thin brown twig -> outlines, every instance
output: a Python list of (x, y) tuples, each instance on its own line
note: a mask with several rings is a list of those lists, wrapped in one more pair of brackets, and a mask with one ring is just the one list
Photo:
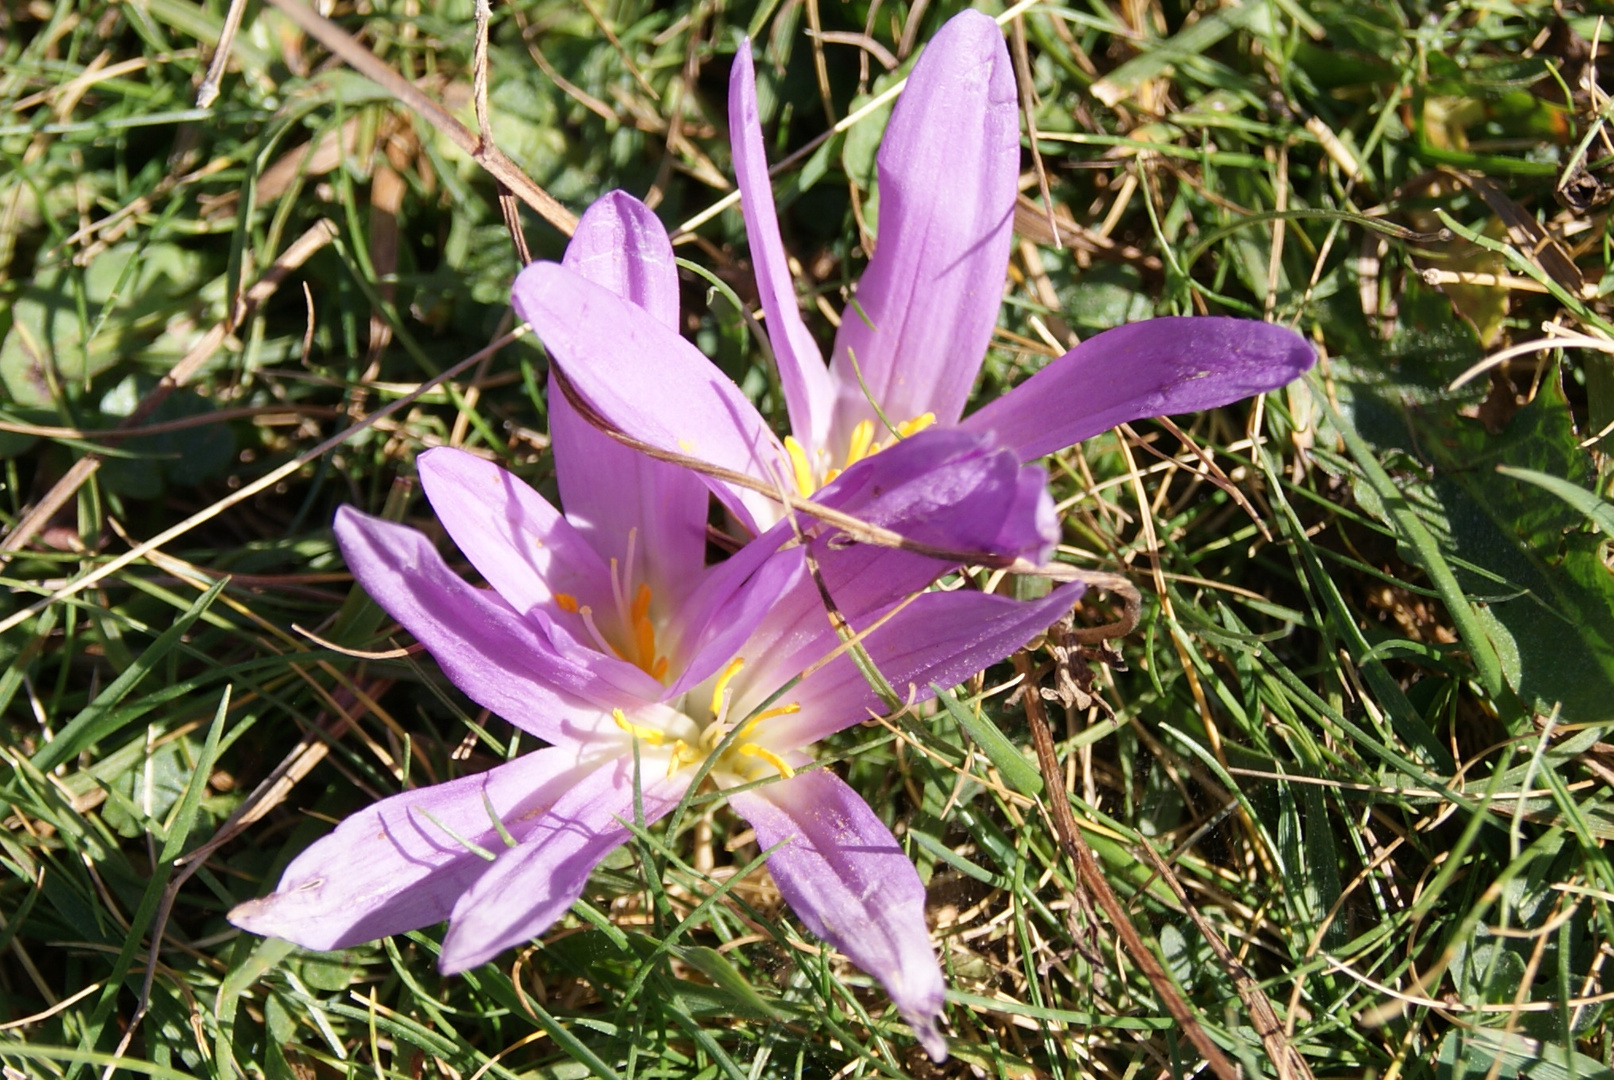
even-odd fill
[(1036, 117), (1037, 98), (1032, 77), (1023, 14), (1012, 20), (1013, 60), (1019, 85), (1021, 109), (1025, 119), (1033, 165), (1049, 228), (1053, 235), (1056, 249), (1062, 250), (1062, 244), (1046, 169), (1041, 155)]
[(567, 237), (575, 231), (577, 219), (566, 207), (539, 186), (494, 145), (485, 144), (441, 105), (388, 66), (351, 35), (298, 0), (266, 0), (274, 7), (352, 68), (379, 85), (441, 132), (537, 213)]
[(1125, 634), (1136, 624), (1140, 601), (1136, 588), (1122, 575), (1084, 570), (1061, 563), (1037, 564), (1016, 555), (949, 549), (916, 541), (900, 533), (867, 522), (744, 473), (695, 458), (665, 450), (630, 436), (608, 422), (577, 390), (557, 367), (552, 369), (557, 386), (585, 420), (616, 441), (660, 461), (672, 463), (735, 486), (758, 492), (782, 504), (790, 511), (802, 513), (840, 530), (856, 542), (900, 549), (949, 562), (999, 569), (1011, 574), (1043, 576), (1062, 583), (1077, 582), (1123, 597), (1126, 608), (1121, 619), (1105, 626), (1088, 628), (1084, 632), (1100, 640)]
[(1240, 1080), (1240, 1071), (1213, 1041), (1137, 931), (1103, 873), (1080, 830), (1070, 806), (1064, 776), (1039, 694), (1029, 686), (1032, 666), (1024, 650), (1014, 657), (1015, 668), (1029, 688), (1022, 698), (1047, 793), (1046, 803), (1061, 845), (1075, 866), (1082, 884), (1097, 901), (1122, 940), (1123, 945), (1169, 1013), (1220, 1080)]
[(1292, 1045), (1267, 996), (1209, 922), (1194, 905), (1174, 873), (1148, 840), (1144, 838), (1141, 848), (1157, 875), (1171, 890), (1234, 983), (1235, 989), (1247, 1009), (1253, 1029), (1260, 1038), (1276, 1069), (1279, 1080), (1313, 1080), (1313, 1074), (1304, 1058)]
[(219, 89), (229, 58), (234, 39), (238, 31), (246, 5), (246, 0), (231, 0), (210, 63), (196, 94), (196, 107), (203, 109), (208, 108), (218, 97)]

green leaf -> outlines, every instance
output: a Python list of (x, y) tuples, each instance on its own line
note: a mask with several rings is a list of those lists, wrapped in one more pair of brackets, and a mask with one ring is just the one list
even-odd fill
[(1553, 475), (1529, 469), (1500, 465), (1495, 469), (1500, 474), (1522, 480), (1535, 485), (1555, 495), (1583, 515), (1606, 535), (1614, 539), (1614, 505), (1600, 498), (1592, 492), (1574, 483)]
[(1034, 797), (1043, 791), (1043, 782), (1039, 773), (1022, 755), (1018, 747), (1012, 742), (982, 713), (966, 708), (947, 690), (935, 684), (931, 684), (940, 702), (959, 725), (981, 749), (1010, 785), (1023, 794)]
[(784, 1016), (777, 1007), (754, 989), (741, 973), (724, 955), (708, 946), (678, 947), (672, 950), (680, 959), (701, 971), (731, 1000), (731, 1010), (736, 1015), (764, 1018), (780, 1018)]
[(1482, 1028), (1457, 1028), (1449, 1031), (1441, 1041), (1436, 1057), (1436, 1076), (1443, 1080), (1478, 1080), (1490, 1076), (1524, 1077), (1530, 1080), (1614, 1080), (1614, 1070), (1595, 1059), (1559, 1045), (1541, 1042), (1513, 1033)]
[(222, 591), (229, 579), (221, 578), (203, 594), (162, 633), (131, 667), (124, 671), (32, 758), (32, 763), (40, 772), (47, 772), (95, 742), (113, 733), (123, 721), (123, 715), (112, 711), (158, 664), (179, 642)]

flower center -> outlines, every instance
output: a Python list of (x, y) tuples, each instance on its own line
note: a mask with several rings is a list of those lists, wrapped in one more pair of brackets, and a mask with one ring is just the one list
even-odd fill
[(828, 465), (821, 470), (816, 468), (828, 455), (822, 448), (817, 455), (821, 460), (815, 463), (804, 445), (792, 435), (785, 436), (783, 443), (789, 457), (792, 476), (801, 497), (811, 497), (818, 489), (834, 480), (846, 469), (902, 439), (907, 438), (935, 424), (935, 413), (926, 412), (896, 425), (893, 438), (885, 442), (874, 442), (874, 426), (872, 421), (865, 419), (856, 424), (849, 437), (845, 458), (840, 466)]
[(699, 732), (689, 739), (676, 737), (661, 728), (639, 724), (629, 720), (621, 709), (613, 709), (613, 719), (620, 729), (652, 747), (669, 747), (667, 776), (671, 777), (681, 769), (699, 765), (717, 753), (711, 769), (748, 782), (765, 778), (770, 768), (785, 779), (794, 776), (794, 770), (778, 753), (749, 738), (769, 718), (800, 712), (800, 705), (794, 702), (765, 709), (745, 720), (737, 728), (729, 722), (730, 705), (733, 697), (732, 681), (744, 666), (744, 657), (735, 657), (715, 678), (705, 712), (709, 718), (704, 726), (690, 714), (690, 699), (701, 692), (696, 690), (687, 695), (681, 719), (688, 719)]
[(565, 593), (555, 593), (555, 602), (562, 610), (579, 615), (596, 648), (627, 661), (664, 683), (671, 660), (658, 651), (655, 624), (650, 614), (654, 591), (647, 582), (639, 583), (636, 590), (631, 589), (637, 529), (629, 529), (625, 560), (610, 559), (610, 576), (617, 623), (616, 632), (609, 636), (602, 631), (590, 606), (579, 604), (575, 596)]

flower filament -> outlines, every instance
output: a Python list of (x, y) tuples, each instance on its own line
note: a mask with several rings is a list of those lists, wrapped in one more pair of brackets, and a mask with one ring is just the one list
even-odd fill
[(620, 561), (613, 556), (610, 560), (610, 576), (613, 599), (620, 626), (627, 639), (624, 647), (617, 647), (595, 622), (593, 609), (588, 605), (580, 605), (576, 597), (568, 593), (554, 593), (554, 602), (562, 611), (578, 615), (595, 646), (601, 651), (633, 664), (663, 683), (670, 665), (670, 658), (658, 652), (655, 624), (650, 615), (653, 593), (649, 582), (641, 582), (628, 601), (637, 529), (629, 529), (625, 559)]
[[(933, 425), (936, 419), (933, 412), (926, 412), (895, 425), (893, 438), (886, 442), (874, 441), (874, 423), (867, 419), (858, 422), (850, 433), (845, 457), (841, 466), (824, 468), (821, 481), (806, 447), (792, 435), (785, 436), (783, 442), (790, 464), (792, 478), (801, 497), (810, 497), (821, 487), (828, 484), (857, 462), (878, 452)], [(825, 456), (821, 449), (819, 457)]]

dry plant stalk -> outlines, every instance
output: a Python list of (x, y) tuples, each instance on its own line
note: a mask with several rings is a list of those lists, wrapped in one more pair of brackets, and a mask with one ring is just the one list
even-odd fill
[(1068, 800), (1063, 773), (1039, 693), (1031, 686), (1032, 672), (1028, 656), (1023, 651), (1015, 655), (1015, 669), (1026, 685), (1022, 698), (1044, 782), (1048, 791), (1047, 804), (1059, 841), (1078, 872), (1079, 881), (1096, 900), (1119, 935), (1126, 950), (1138, 966), (1168, 1012), (1220, 1080), (1241, 1080), (1241, 1072), (1214, 1042), (1139, 934), (1105, 877), (1078, 826)]

